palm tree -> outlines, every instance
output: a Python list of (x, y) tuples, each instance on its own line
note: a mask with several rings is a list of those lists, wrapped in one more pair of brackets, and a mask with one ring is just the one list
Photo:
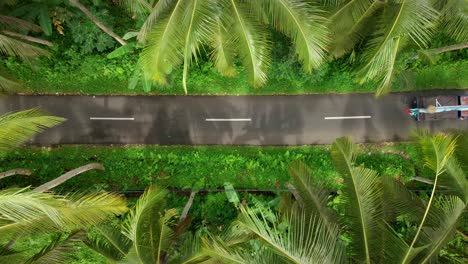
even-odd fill
[(90, 234), (85, 242), (89, 247), (107, 258), (108, 262), (131, 263), (187, 263), (198, 259), (197, 254), (201, 249), (198, 237), (185, 232), (190, 222), (191, 218), (185, 218), (177, 221), (178, 216), (177, 209), (166, 209), (165, 197), (168, 192), (163, 189), (159, 189), (155, 185), (146, 190), (144, 194), (139, 198), (135, 206), (126, 217), (122, 224), (111, 223), (99, 226)]
[[(25, 20), (14, 17), (1, 14), (2, 8), (4, 4), (14, 5), (17, 1), (7, 1), (7, 2), (0, 4), (0, 56), (14, 56), (28, 62), (37, 57), (48, 55), (48, 51), (34, 44), (38, 44), (48, 46), (52, 46), (52, 43), (43, 39), (38, 38), (26, 35), (24, 32), (42, 32), (42, 28)], [(10, 91), (18, 88), (18, 84), (5, 74), (0, 72), (0, 92)]]
[[(333, 144), (331, 152), (337, 170), (344, 180), (341, 198), (343, 202), (343, 214), (338, 215), (327, 207), (326, 193), (311, 181), (310, 170), (301, 163), (292, 164), (290, 171), (293, 179), (294, 193), (296, 200), (288, 210), (277, 215), (259, 206), (253, 208), (241, 205), (241, 216), (222, 238), (213, 238), (205, 242), (205, 254), (216, 261), (244, 263), (267, 263), (274, 257), (278, 258), (275, 263), (339, 263), (346, 262), (347, 258), (354, 263), (428, 263), (437, 259), (438, 253), (454, 233), (468, 202), (468, 183), (465, 175), (453, 154), (456, 148), (456, 142), (453, 136), (439, 134), (434, 136), (422, 135), (419, 140), (424, 156), (426, 166), (434, 172), (434, 183), (427, 202), (409, 191), (399, 182), (392, 178), (379, 176), (375, 171), (355, 165), (356, 147), (348, 138), (339, 138)], [(398, 215), (406, 215), (417, 228), (416, 234), (407, 240), (399, 236), (392, 226)], [(351, 242), (347, 245), (345, 255), (340, 235), (349, 238)], [(449, 187), (450, 193), (436, 195), (440, 186)], [(257, 262), (259, 258), (266, 261)]]
[(269, 0), (250, 1), (230, 0), (215, 1), (209, 0), (192, 0), (188, 1), (174, 0), (141, 0), (137, 1), (123, 0), (122, 2), (135, 17), (144, 17), (145, 21), (138, 34), (138, 40), (146, 46), (141, 55), (140, 65), (143, 70), (145, 78), (165, 84), (168, 75), (179, 65), (183, 64), (183, 87), (187, 94), (187, 77), (191, 65), (198, 60), (201, 50), (208, 50), (214, 66), (222, 75), (233, 77), (236, 73), (235, 66), (236, 57), (240, 59), (246, 68), (250, 84), (257, 88), (264, 85), (267, 79), (267, 72), (271, 59), (271, 40), (269, 36), (268, 25), (288, 36), (291, 40), (299, 60), (303, 65), (305, 71), (309, 73), (324, 61), (326, 51), (336, 58), (349, 54), (361, 64), (358, 76), (359, 82), (375, 81), (379, 82), (378, 95), (385, 94), (390, 90), (394, 77), (399, 71), (396, 62), (400, 53), (408, 46), (415, 46), (425, 50), (429, 45), (435, 31), (442, 31), (461, 43), (451, 48), (461, 49), (465, 47), (468, 40), (468, 14), (466, 0), (343, 0), (329, 1), (281, 0), (277, 1)]
[[(361, 70), (357, 73), (361, 83), (370, 80), (380, 82), (379, 87), (376, 95), (386, 94), (390, 89), (393, 80), (398, 71), (396, 60), (403, 49), (413, 44), (423, 50), (429, 46), (431, 38), (436, 31), (445, 32), (457, 41), (468, 42), (468, 13), (466, 0), (392, 0), (388, 1), (370, 0), (344, 0), (342, 1), (327, 1), (333, 4), (327, 6), (330, 12), (329, 23), (333, 38), (330, 53), (336, 57), (340, 57), (352, 51), (353, 56), (357, 53), (358, 60), (361, 64)], [(459, 48), (464, 48), (463, 44)]]
[(132, 1), (125, 0), (124, 3), (132, 13), (145, 17), (146, 19), (138, 34), (138, 40), (146, 45), (141, 55), (140, 63), (146, 78), (162, 83), (166, 83), (166, 77), (177, 66), (183, 63), (183, 87), (187, 94), (187, 78), (190, 66), (197, 61), (202, 49), (210, 49), (210, 58), (213, 62), (215, 67), (222, 75), (231, 76), (236, 75), (235, 64), (235, 58), (239, 57), (246, 68), (250, 84), (257, 88), (264, 85), (267, 79), (267, 70), (271, 60), (270, 47), (269, 25), (291, 38), (297, 54), (305, 70), (309, 72), (321, 65), (324, 60), (328, 38), (327, 31), (324, 25), (324, 14), (316, 5), (304, 0), (281, 0), (277, 1), (269, 0), (250, 1), (230, 0), (213, 1), (209, 0), (163, 0), (159, 1), (149, 0)]
[[(69, 250), (69, 244), (75, 241), (80, 234), (74, 231), (98, 224), (112, 215), (121, 214), (126, 211), (126, 203), (120, 196), (107, 193), (57, 195), (46, 191), (58, 184), (54, 182), (52, 185), (48, 184), (33, 190), (29, 188), (12, 188), (0, 190), (0, 225), (1, 243), (8, 242), (0, 246), (0, 262), (8, 263), (9, 259), (13, 258), (17, 261), (22, 259), (26, 261), (28, 257), (20, 252), (15, 252), (13, 246), (17, 240), (27, 236), (44, 233), (67, 232), (72, 232), (64, 241), (60, 236), (32, 257), (29, 261), (33, 262), (39, 259), (62, 259), (64, 251)], [(0, 116), (0, 152), (3, 153), (12, 149), (25, 141), (30, 137), (46, 128), (60, 124), (64, 119), (48, 115), (36, 109), (32, 109)]]

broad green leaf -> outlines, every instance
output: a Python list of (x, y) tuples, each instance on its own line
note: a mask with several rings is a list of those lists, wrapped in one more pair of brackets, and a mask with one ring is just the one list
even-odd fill
[(107, 55), (107, 58), (110, 59), (116, 58), (124, 55), (128, 54), (134, 50), (136, 46), (136, 44), (134, 41), (123, 46), (121, 46), (116, 49)]
[(129, 31), (131, 32), (127, 32), (122, 38), (122, 39), (127, 40), (128, 40), (137, 36), (138, 34), (138, 32), (134, 31)]
[(224, 185), (225, 193), (227, 197), (229, 202), (234, 203), (235, 206), (239, 205), (240, 200), (232, 184), (225, 182)]

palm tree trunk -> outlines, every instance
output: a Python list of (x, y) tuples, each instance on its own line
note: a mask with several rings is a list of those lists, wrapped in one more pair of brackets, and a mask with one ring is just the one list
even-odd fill
[(3, 31), (4, 34), (14, 37), (20, 38), (20, 39), (36, 43), (52, 47), (53, 45), (54, 44), (46, 40), (22, 34), (14, 32), (8, 31)]
[(104, 32), (113, 38), (121, 44), (122, 46), (127, 44), (126, 42), (111, 30), (107, 27), (99, 20), (83, 5), (77, 0), (70, 0), (71, 5), (76, 7), (82, 11), (90, 20)]
[(450, 51), (458, 50), (468, 48), (468, 42), (464, 42), (466, 43), (460, 43), (452, 45), (442, 47), (429, 50), (431, 53), (436, 54), (442, 53)]
[(1, 179), (14, 175), (27, 175), (27, 176), (31, 175), (31, 171), (30, 170), (19, 168), (21, 169), (15, 169), (3, 172), (0, 173), (0, 179)]
[(35, 188), (34, 191), (41, 192), (47, 191), (55, 187), (76, 176), (84, 172), (95, 169), (98, 170), (104, 170), (104, 168), (101, 164), (97, 163), (92, 163), (80, 167), (70, 171), (58, 177), (53, 180), (46, 183), (40, 186)]
[(305, 206), (304, 205), (304, 203), (302, 199), (296, 190), (295, 187), (288, 182), (286, 182), (285, 185), (290, 192), (291, 192), (293, 196), (301, 207)]
[(179, 223), (183, 221), (186, 218), (191, 207), (195, 196), (197, 192), (196, 191), (192, 191), (190, 195), (189, 199), (184, 207), (183, 211), (179, 220)]

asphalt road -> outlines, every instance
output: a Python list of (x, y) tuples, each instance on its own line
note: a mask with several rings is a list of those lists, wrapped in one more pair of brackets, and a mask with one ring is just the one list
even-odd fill
[[(33, 139), (32, 143), (44, 145), (65, 144), (158, 144), (162, 145), (179, 144), (289, 145), (328, 144), (338, 137), (345, 135), (351, 136), (355, 142), (374, 142), (404, 140), (408, 138), (412, 129), (427, 129), (433, 132), (455, 128), (468, 130), (468, 120), (441, 120), (416, 122), (403, 111), (414, 96), (414, 93), (398, 93), (377, 100), (373, 94), (281, 96), (127, 96), (23, 96), (0, 97), (0, 113), (3, 113), (37, 107), (55, 115), (67, 118), (66, 122), (45, 132)], [(454, 91), (431, 92), (435, 95), (458, 94), (468, 94), (468, 90)]]

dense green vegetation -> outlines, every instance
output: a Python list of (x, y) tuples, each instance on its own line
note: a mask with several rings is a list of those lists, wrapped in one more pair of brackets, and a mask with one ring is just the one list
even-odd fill
[[(178, 59), (167, 67), (171, 68), (169, 75), (159, 69), (149, 70), (161, 78), (154, 78), (166, 84), (154, 82), (151, 87), (134, 78), (139, 69), (137, 65), (143, 45), (143, 35), (149, 36), (147, 26), (141, 28), (149, 13), (143, 5), (132, 6), (130, 15), (123, 7), (107, 1), (94, 1), (82, 0), (83, 4), (104, 24), (118, 35), (123, 36), (130, 32), (125, 49), (119, 48), (120, 44), (98, 28), (79, 10), (63, 1), (43, 1), (25, 2), (14, 6), (2, 5), (3, 13), (19, 17), (40, 25), (44, 33), (35, 32), (31, 34), (49, 41), (54, 46), (40, 51), (42, 55), (47, 51), (50, 55), (33, 60), (28, 52), (20, 56), (14, 52), (3, 55), (18, 55), (19, 59), (3, 56), (1, 65), (7, 76), (17, 80), (24, 86), (16, 92), (32, 94), (184, 94), (183, 84), (184, 68), (180, 63), (179, 56), (186, 56), (184, 51), (177, 51), (180, 47), (172, 42), (163, 53), (178, 53), (173, 57)], [(253, 45), (268, 46), (265, 57), (257, 58), (262, 62), (268, 61), (269, 66), (259, 66), (269, 78), (261, 78), (262, 87), (252, 88), (252, 69), (245, 61), (241, 48), (232, 54), (231, 66), (223, 70), (230, 72), (234, 69), (238, 73), (233, 77), (220, 69), (219, 61), (212, 61), (211, 47), (201, 40), (197, 63), (192, 62), (187, 77), (188, 94), (206, 95), (239, 94), (298, 94), (372, 92), (383, 85), (379, 77), (372, 78), (360, 71), (366, 59), (368, 40), (374, 37), (373, 32), (360, 32), (362, 25), (355, 27), (356, 32), (341, 32), (351, 40), (347, 44), (340, 38), (335, 39), (336, 43), (329, 43), (329, 56), (305, 58), (304, 53), (291, 38), (298, 26), (289, 24), (282, 30), (273, 30), (277, 26), (271, 24), (261, 25), (261, 36), (267, 36), (268, 41), (261, 40)], [(443, 9), (440, 13), (442, 21), (438, 30), (430, 30), (425, 37), (424, 52), (416, 45), (404, 44), (393, 62), (384, 61), (384, 68), (375, 69), (379, 76), (390, 67), (394, 71), (390, 81), (393, 91), (403, 91), (468, 87), (468, 51), (464, 49), (439, 53), (434, 49), (465, 41), (466, 35), (447, 21), (447, 14), (457, 17), (457, 3), (453, 2), (452, 9)], [(340, 13), (343, 20), (329, 27), (333, 34), (343, 31), (355, 22), (348, 15), (356, 6), (345, 7), (342, 2), (334, 7), (323, 2), (325, 11)], [(373, 10), (367, 19), (378, 19), (379, 11)], [(413, 34), (407, 32), (397, 36), (406, 39)], [(165, 25), (155, 25), (156, 28), (167, 26), (169, 30), (183, 30)], [(322, 34), (308, 28), (314, 38)], [(313, 39), (309, 45), (318, 45), (323, 39), (317, 42)], [(130, 37), (138, 33), (139, 42)], [(372, 9), (368, 5), (371, 1), (362, 1), (367, 3), (362, 7)], [(414, 6), (406, 7), (410, 13)], [(37, 10), (30, 14), (24, 10)], [(105, 57), (112, 52), (112, 58)], [(435, 5), (435, 10), (443, 7)], [(230, 14), (220, 14), (224, 18)], [(228, 46), (233, 44), (223, 43)]]
[[(108, 59), (101, 55), (82, 55), (77, 52), (71, 51), (64, 55), (65, 59), (41, 59), (34, 69), (12, 58), (3, 62), (8, 70), (24, 85), (20, 93), (31, 94), (59, 94), (120, 95), (118, 94), (162, 95), (185, 94), (180, 84), (182, 77), (181, 69), (176, 70), (166, 85), (154, 85), (150, 91), (146, 91), (140, 86), (130, 90), (128, 86), (128, 81), (135, 66), (136, 58), (131, 56), (127, 56), (116, 59)], [(236, 78), (222, 77), (212, 67), (211, 63), (206, 62), (197, 67), (192, 69), (188, 82), (190, 95), (252, 95), (287, 94), (344, 93), (371, 93), (375, 91), (376, 84), (370, 83), (360, 84), (356, 82), (346, 62), (335, 62), (324, 65), (316, 72), (312, 74), (301, 73), (299, 66), (287, 61), (278, 61), (273, 63), (270, 78), (265, 86), (260, 88), (253, 88), (248, 85), (247, 80), (242, 73)], [(468, 87), (468, 60), (460, 61), (447, 61), (434, 65), (421, 65), (409, 71), (407, 75), (401, 76), (394, 86), (394, 91), (407, 91), (455, 88), (462, 89)]]
[[(142, 259), (146, 263), (152, 263), (148, 259), (151, 251), (158, 259), (171, 259), (170, 263), (181, 263), (180, 259), (195, 257), (200, 254), (222, 263), (227, 259), (237, 258), (241, 263), (258, 263), (259, 258), (269, 259), (271, 263), (283, 263), (276, 256), (296, 256), (304, 252), (306, 259), (322, 259), (324, 254), (333, 259), (350, 258), (354, 261), (361, 259), (400, 259), (404, 264), (407, 256), (409, 261), (416, 256), (409, 253), (415, 245), (426, 244), (427, 249), (417, 253), (418, 259), (433, 259), (439, 252), (438, 242), (443, 243), (453, 230), (464, 211), (466, 198), (466, 180), (462, 170), (458, 168), (455, 157), (460, 156), (460, 161), (465, 160), (463, 139), (458, 148), (452, 136), (440, 135), (421, 138), (421, 149), (415, 144), (405, 144), (385, 146), (364, 146), (357, 148), (345, 138), (340, 138), (327, 151), (331, 155), (332, 165), (343, 180), (339, 193), (334, 198), (329, 196), (327, 191), (322, 193), (315, 176), (315, 169), (309, 169), (296, 162), (289, 166), (290, 181), (296, 189), (297, 204), (287, 192), (280, 197), (264, 197), (241, 194), (240, 196), (222, 193), (200, 197), (194, 204), (190, 214), (196, 217), (200, 211), (204, 221), (200, 223), (195, 220), (191, 226), (200, 232), (194, 236), (189, 232), (171, 232), (179, 229), (176, 219), (186, 199), (174, 201), (174, 196), (167, 197), (165, 191), (158, 188), (150, 188), (123, 219), (91, 230), (91, 240), (86, 243), (109, 259), (116, 261), (121, 260)], [(425, 162), (425, 172), (417, 175), (433, 176), (450, 189), (427, 188), (418, 195), (409, 192), (402, 183), (384, 175), (393, 175), (387, 171), (380, 174), (369, 168), (364, 169), (369, 158), (377, 154), (376, 149), (380, 152), (397, 152), (399, 157), (423, 158)], [(460, 234), (440, 255), (440, 260), (456, 263), (463, 260), (463, 238)], [(80, 250), (80, 264), (103, 260), (86, 250)], [(203, 249), (193, 239), (210, 230), (212, 235), (206, 237)], [(219, 232), (228, 227), (227, 219), (234, 219), (240, 210), (240, 215), (227, 232)], [(398, 245), (374, 243), (367, 245), (365, 241), (392, 241)], [(313, 248), (330, 247), (319, 255), (312, 254)], [(364, 248), (389, 247), (389, 251), (369, 250)], [(147, 248), (135, 255), (131, 248)], [(137, 232), (128, 231), (129, 226), (142, 228)], [(302, 215), (316, 214), (317, 218), (308, 219)], [(391, 225), (375, 225), (379, 220)], [(418, 171), (422, 169), (420, 162), (415, 162)], [(304, 237), (312, 236), (318, 239), (309, 241)], [(325, 237), (329, 237), (329, 243), (321, 242)], [(465, 232), (466, 226), (462, 225), (461, 232)], [(279, 247), (262, 247), (266, 244)], [(341, 263), (330, 259), (329, 263)], [(380, 164), (373, 159), (372, 165)], [(148, 231), (155, 236), (147, 236)], [(217, 222), (208, 222), (216, 218)], [(433, 236), (426, 236), (430, 231)], [(429, 213), (427, 220), (425, 211)], [(340, 233), (341, 239), (336, 239)], [(159, 238), (153, 241), (151, 237)], [(288, 243), (294, 243), (292, 248)], [(267, 250), (273, 250), (272, 255)], [(337, 223), (335, 217), (340, 219)]]
[[(49, 191), (54, 186), (45, 184), (33, 189), (29, 187), (15, 188), (10, 185), (0, 188), (0, 263), (36, 263), (42, 261), (58, 263), (66, 258), (65, 248), (70, 248), (75, 240), (83, 236), (83, 230), (107, 220), (110, 216), (121, 215), (127, 211), (126, 201), (120, 195), (112, 194), (106, 192), (82, 194), (71, 196), (66, 196), (55, 194)], [(45, 114), (36, 109), (32, 109), (4, 115), (0, 115), (0, 156), (4, 155), (37, 133), (61, 123), (63, 119)], [(30, 171), (24, 170), (0, 171), (0, 180), (19, 174), (29, 175)], [(41, 238), (35, 241), (36, 237)], [(15, 247), (18, 242), (19, 246)]]
[[(275, 147), (92, 146), (30, 147), (9, 151), (44, 128), (57, 124), (61, 120), (34, 110), (0, 116), (0, 262), (65, 262), (70, 257), (78, 263), (105, 263), (102, 256), (83, 247), (83, 242), (112, 261), (155, 263), (179, 263), (200, 253), (215, 263), (236, 260), (240, 263), (296, 263), (377, 262), (426, 263), (435, 260), (458, 262), (466, 260), (466, 223), (456, 230), (464, 216), (468, 194), (465, 172), (468, 164), (466, 135), (457, 139), (447, 134), (419, 136), (419, 143), (364, 145), (357, 149), (347, 138), (340, 138), (331, 146)], [(468, 87), (468, 10), (465, 0), (341, 0), (337, 1), (203, 0), (118, 0), (9, 0), (0, 3), (0, 91), (39, 94), (297, 94), (404, 91)], [(59, 175), (88, 163), (103, 164), (106, 171), (88, 171), (61, 184), (44, 186)], [(147, 188), (142, 198), (129, 198), (130, 211), (121, 196), (106, 192), (113, 191), (131, 194)], [(187, 219), (183, 211), (189, 191), (207, 190), (196, 195)], [(268, 194), (233, 193), (232, 187), (244, 189), (269, 189)], [(410, 182), (414, 175), (431, 180), (434, 185)], [(204, 234), (203, 251), (195, 238)], [(78, 254), (67, 254), (70, 247), (79, 247)], [(176, 189), (167, 194), (164, 188)], [(458, 235), (445, 246), (457, 231)]]
[[(31, 177), (17, 177), (3, 181), (0, 184), (31, 185), (35, 186), (50, 180), (67, 171), (91, 162), (101, 162), (107, 171), (91, 171), (70, 180), (62, 185), (63, 190), (107, 190), (111, 191), (142, 190), (153, 184), (168, 188), (193, 189), (205, 189), (222, 188), (225, 182), (232, 182), (236, 188), (284, 189), (284, 182), (289, 181), (288, 166), (294, 160), (302, 160), (314, 169), (318, 181), (333, 189), (339, 186), (336, 173), (332, 165), (328, 146), (275, 147), (187, 146), (150, 146), (132, 147), (81, 146), (63, 146), (56, 148), (36, 148), (32, 147), (16, 149), (1, 159), (0, 171), (15, 168), (29, 168), (33, 173)], [(409, 180), (414, 174), (413, 162), (399, 155), (384, 153), (375, 145), (365, 146), (357, 162), (373, 169), (382, 174), (396, 176)], [(407, 143), (401, 143), (394, 146), (384, 147), (391, 151), (401, 148), (416, 151), (414, 145)]]
[[(0, 160), (0, 171), (16, 168), (29, 168), (32, 172), (32, 176), (19, 176), (1, 181), (0, 184), (6, 186), (37, 186), (73, 169), (88, 163), (97, 162), (104, 164), (105, 171), (89, 171), (72, 179), (57, 187), (57, 191), (124, 191), (143, 190), (153, 184), (167, 188), (191, 190), (208, 189), (223, 189), (225, 183), (229, 182), (239, 189), (285, 190), (284, 183), (291, 180), (287, 169), (293, 160), (302, 160), (312, 168), (314, 179), (331, 190), (340, 189), (341, 182), (333, 166), (328, 146), (277, 147), (187, 146), (137, 146), (115, 147), (77, 145), (52, 148), (40, 148), (32, 147), (15, 149)], [(413, 143), (399, 143), (395, 145), (363, 145), (357, 159), (358, 163), (375, 170), (383, 175), (390, 175), (408, 182), (414, 175), (416, 171), (424, 176), (429, 175), (420, 161), (420, 152)], [(194, 226), (207, 225), (211, 227), (225, 226), (237, 216), (235, 209), (229, 204), (224, 192), (196, 196), (191, 213), (195, 219)], [(169, 195), (169, 206), (181, 209), (185, 204), (188, 193), (181, 195), (175, 193)], [(419, 162), (413, 163), (412, 158)]]

